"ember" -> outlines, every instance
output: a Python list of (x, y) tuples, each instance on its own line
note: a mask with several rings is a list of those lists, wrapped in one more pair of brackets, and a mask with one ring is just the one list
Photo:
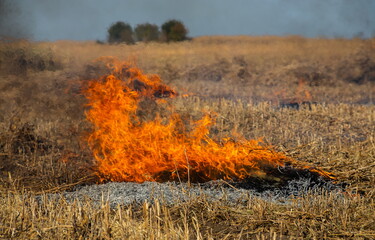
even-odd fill
[(88, 100), (90, 108), (86, 113), (87, 119), (95, 126), (87, 139), (97, 163), (97, 174), (102, 182), (111, 181), (132, 181), (136, 182), (153, 181), (180, 181), (203, 182), (219, 179), (239, 181), (253, 177), (265, 178), (269, 172), (292, 166), (297, 169), (307, 170), (329, 180), (335, 179), (330, 173), (308, 166), (264, 146), (261, 141), (243, 139), (236, 142), (228, 138), (222, 140), (219, 144), (209, 137), (209, 127), (214, 123), (214, 119), (208, 115), (196, 122), (190, 123), (195, 127), (190, 131), (184, 130), (182, 118), (177, 114), (172, 114), (166, 123), (158, 116), (148, 121), (142, 121), (136, 114), (138, 105), (142, 99), (149, 98), (160, 104), (164, 104), (166, 98), (172, 98), (177, 96), (176, 92), (164, 84), (157, 75), (145, 75), (137, 68), (128, 63), (111, 60), (112, 74), (89, 82), (84, 94)]

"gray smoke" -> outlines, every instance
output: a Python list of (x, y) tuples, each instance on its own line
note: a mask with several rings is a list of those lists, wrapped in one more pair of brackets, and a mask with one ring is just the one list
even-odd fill
[(30, 26), (32, 25), (30, 21), (31, 21), (30, 17), (23, 12), (20, 7), (20, 2), (9, 0), (0, 0), (0, 38), (4, 37), (13, 38), (30, 38), (31, 36)]
[(178, 19), (184, 22), (192, 37), (203, 35), (299, 35), (309, 37), (371, 37), (375, 35), (375, 1), (371, 0), (266, 0), (236, 0), (232, 1), (222, 0), (186, 0), (107, 0), (63, 0), (0, 0), (0, 34), (16, 37), (30, 37), (34, 40), (55, 40), (60, 39), (87, 40), (106, 39), (107, 29), (111, 24), (117, 21), (127, 22), (134, 27), (138, 24), (148, 22), (160, 25), (169, 19)]

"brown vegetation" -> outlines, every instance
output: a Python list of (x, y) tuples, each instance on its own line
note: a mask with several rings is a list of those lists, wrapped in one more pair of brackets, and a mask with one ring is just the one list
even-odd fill
[[(296, 37), (244, 37), (201, 37), (188, 42), (174, 43), (141, 43), (133, 45), (106, 45), (89, 42), (71, 42), (67, 41), (32, 43), (28, 42), (0, 43), (0, 172), (0, 238), (74, 238), (193, 239), (250, 238), (267, 239), (308, 238), (312, 239), (337, 238), (372, 239), (375, 235), (374, 209), (375, 159), (375, 40), (311, 39)], [(104, 200), (100, 208), (95, 208), (90, 200), (73, 202), (47, 200), (41, 205), (35, 199), (35, 195), (44, 192), (59, 192), (81, 183), (93, 183), (96, 179), (91, 175), (92, 157), (83, 138), (91, 126), (84, 119), (84, 100), (79, 88), (87, 81), (104, 73), (106, 69), (97, 57), (113, 56), (123, 60), (134, 61), (144, 72), (159, 74), (164, 81), (184, 96), (169, 101), (180, 114), (196, 120), (202, 116), (202, 110), (217, 113), (217, 123), (211, 130), (212, 139), (221, 139), (236, 131), (248, 139), (262, 138), (276, 149), (296, 159), (305, 161), (336, 174), (340, 182), (349, 184), (346, 195), (338, 197), (331, 193), (304, 196), (290, 204), (275, 203), (250, 197), (246, 203), (234, 206), (223, 202), (210, 202), (204, 199), (168, 206), (159, 202), (153, 205), (145, 204), (141, 207), (120, 205), (118, 209), (110, 209)], [(299, 110), (288, 104), (294, 102)]]

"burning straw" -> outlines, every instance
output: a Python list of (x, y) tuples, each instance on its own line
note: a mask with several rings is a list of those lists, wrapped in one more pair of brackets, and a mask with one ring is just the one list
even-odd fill
[(136, 182), (153, 181), (182, 181), (203, 182), (219, 179), (238, 181), (253, 177), (264, 177), (270, 172), (292, 166), (297, 169), (306, 170), (329, 180), (335, 179), (330, 173), (305, 165), (265, 146), (259, 140), (248, 140), (244, 139), (235, 141), (229, 138), (224, 139), (219, 143), (209, 137), (209, 127), (214, 124), (214, 120), (208, 114), (198, 121), (192, 123), (193, 129), (189, 131), (185, 130), (182, 117), (176, 113), (171, 115), (166, 123), (159, 117), (143, 122), (137, 115), (138, 105), (142, 99), (148, 98), (162, 105), (165, 99), (177, 97), (177, 93), (162, 82), (158, 75), (145, 75), (136, 67), (128, 63), (112, 59), (109, 65), (112, 70), (111, 74), (89, 82), (84, 94), (88, 101), (89, 108), (85, 115), (94, 127), (87, 140), (97, 163), (96, 172), (102, 182), (111, 181), (132, 181)]

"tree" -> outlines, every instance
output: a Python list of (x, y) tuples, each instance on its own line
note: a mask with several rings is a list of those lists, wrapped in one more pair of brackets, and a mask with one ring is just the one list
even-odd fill
[(187, 29), (181, 21), (172, 19), (174, 20), (170, 20), (164, 23), (161, 28), (162, 28), (163, 37), (167, 42), (172, 41), (182, 41), (187, 39), (187, 35), (188, 31)]
[(155, 41), (159, 40), (160, 33), (159, 28), (157, 25), (152, 24), (148, 23), (143, 23), (145, 24), (138, 24), (135, 29), (135, 33), (137, 41), (149, 42), (150, 41)]
[(124, 42), (130, 44), (134, 43), (133, 35), (133, 31), (132, 27), (129, 24), (119, 21), (113, 24), (112, 24), (108, 30), (108, 42), (111, 43), (117, 43)]

